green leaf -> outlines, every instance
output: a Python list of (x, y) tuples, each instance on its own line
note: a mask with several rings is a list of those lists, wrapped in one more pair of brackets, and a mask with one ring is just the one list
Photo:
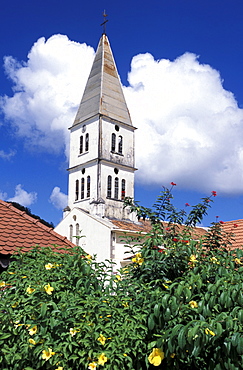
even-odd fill
[(160, 313), (160, 305), (158, 304), (157, 303), (154, 307), (154, 313), (155, 317), (159, 317)]
[(178, 335), (178, 344), (181, 349), (183, 349), (185, 347), (186, 343), (185, 328), (184, 328), (182, 329), (181, 329)]
[(47, 304), (46, 303), (42, 303), (40, 313), (41, 317), (45, 317), (47, 308)]
[(241, 355), (243, 355), (243, 337), (241, 337), (243, 336), (239, 337), (238, 344), (236, 349), (238, 354)]
[(155, 326), (155, 321), (154, 323), (153, 315), (150, 315), (148, 319), (148, 326), (149, 330), (153, 330)]

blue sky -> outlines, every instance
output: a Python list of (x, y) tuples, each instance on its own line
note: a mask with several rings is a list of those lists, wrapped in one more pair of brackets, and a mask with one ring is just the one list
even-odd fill
[(72, 0), (66, 1), (46, 0), (30, 2), (13, 0), (2, 4), (0, 16), (0, 169), (0, 197), (5, 200), (14, 199), (20, 201), (34, 213), (57, 225), (62, 216), (61, 208), (67, 193), (67, 181), (68, 131), (82, 94), (84, 86), (101, 33), (102, 13), (105, 8), (108, 15), (107, 31), (134, 124), (138, 129), (136, 133), (136, 159), (138, 170), (136, 176), (135, 197), (145, 206), (152, 205), (163, 186), (169, 186), (171, 181), (177, 183), (174, 192), (176, 205), (183, 208), (185, 203), (194, 204), (213, 190), (218, 193), (208, 217), (204, 221), (205, 227), (217, 217), (224, 221), (242, 218), (243, 194), (243, 110), (243, 73), (242, 69), (243, 49), (243, 4), (241, 0), (196, 0), (154, 0), (147, 2), (133, 0), (120, 2), (92, 0), (88, 2)]

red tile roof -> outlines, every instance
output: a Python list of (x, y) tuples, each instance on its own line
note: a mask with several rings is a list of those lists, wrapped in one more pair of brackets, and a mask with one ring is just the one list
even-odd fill
[[(120, 229), (125, 232), (130, 232), (128, 231), (135, 232), (142, 232), (147, 233), (151, 231), (151, 224), (149, 220), (141, 221), (134, 223), (135, 222), (124, 221), (114, 220), (110, 220), (113, 224), (113, 225), (119, 229)], [(192, 234), (193, 238), (198, 239), (207, 233), (207, 229), (200, 227), (194, 227), (193, 230)], [(175, 230), (179, 233), (183, 232), (184, 229), (185, 231), (185, 226), (183, 225), (177, 225), (177, 230)], [(166, 228), (168, 224), (168, 223), (164, 222)]]
[(230, 248), (230, 249), (234, 249), (238, 248), (242, 249), (243, 247), (243, 219), (241, 219), (237, 220), (224, 222), (222, 225), (225, 232), (233, 234), (233, 238), (231, 247)]
[(60, 235), (51, 228), (44, 225), (38, 220), (26, 214), (26, 212), (19, 210), (9, 203), (0, 200), (0, 254), (4, 254), (6, 255), (11, 254), (21, 248), (21, 251), (25, 252), (29, 250), (34, 246), (38, 245), (41, 247), (46, 247), (56, 245), (60, 247), (65, 247), (67, 246), (74, 247), (74, 244), (70, 242), (67, 238)]

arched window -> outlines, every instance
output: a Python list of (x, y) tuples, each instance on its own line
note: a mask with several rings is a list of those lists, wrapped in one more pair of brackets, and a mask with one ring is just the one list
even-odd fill
[(83, 136), (84, 135), (80, 136), (80, 143), (79, 154), (82, 154), (83, 152)]
[(123, 138), (120, 134), (119, 136), (118, 141), (118, 153), (121, 154), (122, 154), (123, 148)]
[(85, 140), (85, 151), (89, 151), (89, 135), (90, 134), (86, 133)]
[(91, 197), (90, 196), (90, 176), (87, 176), (87, 198)]
[(80, 240), (79, 235), (80, 231), (79, 230), (79, 225), (77, 222), (76, 227), (76, 245), (79, 246), (79, 238)]
[(69, 239), (72, 243), (73, 233), (73, 225), (70, 225), (69, 228)]
[(119, 185), (119, 180), (117, 176), (115, 179), (115, 181), (114, 194), (114, 198), (117, 199), (118, 199)]
[(114, 152), (115, 152), (116, 148), (116, 134), (114, 133), (112, 133), (111, 142), (111, 151)]
[(85, 182), (83, 177), (81, 180), (81, 199), (84, 199), (84, 188)]
[(75, 200), (76, 202), (79, 198), (79, 180), (76, 180), (75, 187)]
[(126, 191), (126, 180), (124, 179), (122, 179), (121, 188), (121, 199), (124, 200)]
[(107, 179), (107, 198), (111, 198), (112, 184), (112, 177), (109, 175)]

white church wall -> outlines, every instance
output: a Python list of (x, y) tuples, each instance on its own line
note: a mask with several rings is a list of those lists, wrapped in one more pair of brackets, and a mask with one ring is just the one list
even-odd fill
[[(81, 168), (79, 171), (75, 170), (69, 172), (69, 205), (70, 209), (76, 206), (85, 209), (89, 209), (89, 205), (92, 200), (97, 198), (97, 167), (92, 164), (94, 163), (87, 163), (79, 167)], [(82, 179), (84, 179), (84, 197), (82, 200), (81, 196), (82, 184)], [(79, 188), (78, 197), (76, 197), (76, 183), (77, 179), (79, 181), (78, 186)], [(90, 194), (88, 197), (88, 175), (90, 179)]]
[[(91, 119), (86, 121), (71, 128), (70, 141), (70, 158), (69, 167), (71, 168), (80, 164), (82, 164), (91, 160), (98, 157), (98, 125), (99, 121), (97, 117), (96, 119)], [(85, 146), (86, 134), (90, 135), (89, 136), (89, 149), (85, 151)], [(80, 154), (80, 137), (83, 136), (83, 150)]]
[[(110, 229), (102, 219), (98, 220), (97, 217), (95, 218), (76, 208), (75, 208), (56, 226), (55, 231), (62, 235), (67, 235), (68, 239), (72, 241), (75, 245), (78, 238), (75, 238), (76, 234), (76, 227), (78, 224), (80, 240), (79, 241), (79, 246), (83, 248), (85, 252), (91, 255), (97, 255), (97, 262), (105, 261), (106, 259), (110, 260), (111, 256), (111, 233)], [(70, 226), (72, 226), (72, 237), (70, 237)]]
[[(115, 121), (110, 121), (103, 118), (102, 121), (102, 158), (113, 161), (118, 164), (122, 164), (128, 166), (134, 167), (134, 128)], [(114, 134), (116, 141), (115, 146), (115, 150), (112, 150), (112, 134)], [(122, 153), (119, 153), (119, 139), (120, 135), (122, 138)]]

